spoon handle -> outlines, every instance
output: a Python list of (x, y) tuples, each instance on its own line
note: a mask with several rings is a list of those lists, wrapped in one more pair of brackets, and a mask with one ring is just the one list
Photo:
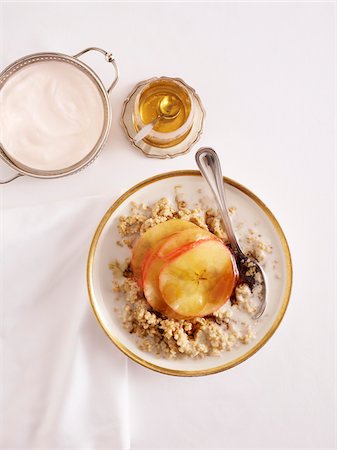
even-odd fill
[(137, 143), (145, 138), (152, 130), (160, 118), (160, 116), (158, 116), (155, 120), (150, 123), (142, 128), (133, 138), (133, 140), (136, 144)]
[(242, 252), (236, 238), (229, 215), (226, 203), (223, 178), (219, 159), (217, 154), (212, 148), (202, 148), (197, 151), (195, 158), (201, 173), (208, 183), (213, 193), (218, 205), (220, 213), (224, 223), (225, 228), (229, 241), (231, 249), (235, 255), (240, 255)]

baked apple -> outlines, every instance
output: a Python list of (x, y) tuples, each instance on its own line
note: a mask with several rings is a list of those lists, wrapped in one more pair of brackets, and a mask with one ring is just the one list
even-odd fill
[(140, 287), (142, 283), (142, 264), (147, 252), (151, 249), (162, 239), (168, 237), (177, 232), (190, 228), (200, 228), (196, 225), (187, 221), (179, 219), (170, 219), (170, 220), (160, 223), (149, 229), (139, 238), (133, 250), (131, 262), (133, 273)]
[(221, 241), (212, 239), (210, 240), (200, 240), (188, 245), (180, 252), (176, 252), (162, 268), (159, 275), (159, 290), (165, 303), (178, 315), (184, 317), (202, 317), (211, 314), (225, 304), (230, 297), (235, 286), (237, 278), (237, 269), (233, 256), (230, 251)]
[(175, 255), (180, 253), (192, 243), (207, 239), (216, 239), (216, 237), (207, 231), (197, 227), (176, 233), (166, 239), (162, 239), (153, 250), (149, 250), (145, 259), (144, 260), (142, 269), (143, 277), (143, 289), (145, 298), (154, 309), (168, 316), (177, 318), (179, 315), (172, 310), (162, 298), (159, 288), (158, 280), (159, 274), (164, 265)]

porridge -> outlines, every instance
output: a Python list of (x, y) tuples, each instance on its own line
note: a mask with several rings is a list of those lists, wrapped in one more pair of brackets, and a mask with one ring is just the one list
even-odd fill
[[(139, 348), (162, 357), (173, 358), (189, 357), (194, 358), (218, 355), (224, 351), (229, 351), (237, 346), (247, 344), (254, 340), (258, 321), (253, 319), (259, 307), (259, 299), (246, 284), (238, 284), (233, 259), (226, 246), (227, 238), (220, 217), (215, 210), (203, 206), (201, 201), (199, 208), (190, 209), (177, 190), (174, 205), (165, 197), (150, 205), (131, 203), (130, 215), (119, 217), (118, 231), (121, 236), (116, 245), (129, 247), (133, 257), (124, 261), (114, 261), (110, 265), (113, 275), (113, 288), (119, 300), (115, 309), (119, 315), (125, 329), (137, 336)], [(254, 229), (249, 231), (239, 238), (244, 252), (254, 258), (263, 266), (267, 254), (272, 253), (272, 248), (261, 240), (261, 236)], [(183, 225), (183, 229), (174, 229), (173, 238), (158, 239), (159, 243), (147, 250), (147, 258), (142, 256), (142, 277), (137, 253), (149, 234), (171, 227), (171, 223), (176, 227)], [(211, 255), (207, 266), (212, 273), (213, 278), (208, 282), (199, 270), (197, 281), (185, 278), (185, 272), (191, 271), (189, 261), (207, 260), (207, 255)], [(160, 262), (158, 271), (159, 281), (155, 285), (147, 283), (148, 279), (153, 282), (158, 257), (162, 252), (165, 263)], [(214, 287), (218, 285), (221, 278), (221, 293), (227, 289), (228, 295), (219, 297)], [(222, 273), (226, 273), (232, 283), (223, 284)], [(207, 289), (211, 289), (213, 304), (207, 302)], [(180, 270), (174, 282), (170, 284), (170, 275)], [(221, 269), (214, 275), (214, 260)], [(230, 207), (230, 214), (234, 217), (236, 213), (236, 207)], [(197, 296), (197, 307), (193, 303), (193, 295)], [(175, 300), (177, 295), (182, 297), (180, 303)], [(177, 249), (180, 241), (184, 244)]]

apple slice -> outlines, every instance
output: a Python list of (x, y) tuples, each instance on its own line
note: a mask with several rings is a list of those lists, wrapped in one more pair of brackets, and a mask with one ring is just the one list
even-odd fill
[(185, 229), (197, 227), (197, 225), (187, 221), (179, 219), (171, 219), (154, 226), (146, 231), (139, 239), (136, 244), (133, 250), (131, 264), (134, 276), (139, 284), (141, 285), (141, 281), (142, 277), (141, 273), (142, 271), (142, 264), (145, 257), (148, 251), (158, 242), (162, 239), (171, 235), (179, 231), (185, 230)]
[(143, 291), (144, 295), (148, 302), (154, 310), (160, 312), (168, 317), (178, 319), (183, 319), (180, 315), (171, 309), (167, 303), (163, 299), (161, 293), (159, 289), (158, 278), (161, 270), (167, 261), (163, 259), (151, 255), (151, 261), (149, 265), (145, 276), (143, 279)]
[(185, 250), (181, 252), (177, 252), (166, 264), (161, 270), (159, 277), (159, 288), (163, 299), (171, 309), (181, 316), (186, 317), (200, 317), (208, 315), (219, 309), (230, 297), (235, 286), (237, 277), (237, 268), (233, 257), (230, 251), (223, 243), (218, 240), (201, 240), (186, 246)]
[(170, 257), (172, 253), (183, 247), (188, 244), (203, 239), (218, 239), (215, 235), (199, 227), (194, 227), (175, 233), (170, 236), (160, 240), (152, 249), (147, 252), (143, 261), (142, 266), (143, 284), (144, 286), (144, 276), (147, 272), (150, 264), (154, 257), (166, 258)]
[(166, 239), (158, 249), (158, 256), (162, 258), (170, 258), (175, 251), (181, 249), (187, 245), (200, 240), (209, 239), (218, 239), (215, 235), (206, 230), (199, 227), (185, 230), (177, 233), (173, 235)]
[(141, 276), (141, 286), (144, 287), (145, 277), (148, 273), (149, 268), (154, 258), (157, 257), (158, 250), (165, 244), (168, 239), (171, 239), (179, 233), (175, 233), (167, 238), (162, 239), (153, 246), (153, 248), (148, 251), (145, 256), (142, 263)]
[(178, 314), (173, 311), (162, 298), (159, 288), (158, 278), (161, 270), (168, 260), (176, 254), (184, 251), (190, 244), (203, 239), (216, 239), (216, 237), (207, 231), (197, 227), (179, 232), (165, 239), (163, 239), (155, 246), (153, 250), (148, 251), (147, 255), (144, 260), (142, 267), (144, 296), (152, 307), (154, 309), (170, 317), (177, 318), (181, 318)]

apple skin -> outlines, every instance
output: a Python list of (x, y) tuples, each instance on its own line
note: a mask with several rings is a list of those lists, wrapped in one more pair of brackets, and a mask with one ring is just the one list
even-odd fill
[(191, 244), (198, 241), (207, 239), (216, 240), (220, 240), (216, 236), (208, 231), (198, 227), (199, 228), (190, 229), (181, 231), (173, 235), (166, 239), (162, 246), (158, 250), (158, 256), (162, 257), (166, 257), (170, 258), (173, 254), (181, 248), (186, 247), (186, 245)]
[(173, 254), (183, 248), (187, 245), (200, 240), (205, 239), (218, 239), (217, 237), (208, 231), (200, 228), (196, 227), (192, 229), (187, 229), (176, 233), (166, 238), (162, 239), (151, 249), (147, 253), (143, 261), (142, 266), (142, 286), (144, 286), (144, 275), (147, 274), (149, 266), (153, 259), (153, 258), (158, 257), (165, 260), (173, 256)]
[(158, 279), (159, 288), (163, 301), (176, 313), (183, 317), (203, 317), (211, 314), (223, 306), (229, 299), (237, 282), (238, 273), (235, 261), (231, 252), (222, 242), (214, 240), (200, 240), (186, 246), (173, 254), (160, 270)]

